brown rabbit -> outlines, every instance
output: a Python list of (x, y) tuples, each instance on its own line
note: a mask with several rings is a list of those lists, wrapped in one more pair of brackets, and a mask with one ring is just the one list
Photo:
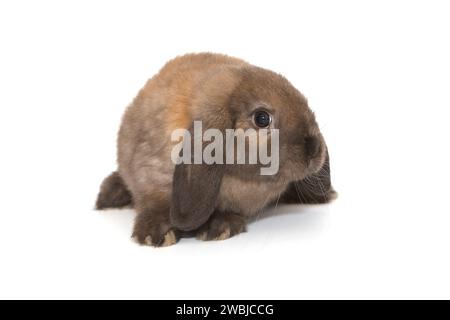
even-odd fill
[[(118, 138), (118, 170), (104, 180), (97, 201), (97, 209), (120, 207), (134, 204), (137, 214), (133, 235), (140, 244), (163, 246), (175, 244), (182, 235), (191, 234), (202, 240), (223, 240), (245, 231), (248, 219), (274, 203), (325, 203), (334, 198), (336, 194), (331, 186), (328, 151), (314, 116), (303, 95), (283, 77), (271, 71), (257, 67), (239, 59), (217, 54), (204, 53), (184, 55), (168, 62), (157, 75), (150, 79), (129, 107), (124, 115)], [(181, 128), (193, 132), (193, 123), (196, 119), (202, 121), (204, 129), (214, 128), (223, 132), (227, 129), (274, 128), (279, 129), (279, 171), (273, 175), (261, 175), (258, 170), (262, 164), (193, 164), (185, 163), (175, 164), (171, 159), (171, 153), (175, 143), (171, 138), (172, 131)]]

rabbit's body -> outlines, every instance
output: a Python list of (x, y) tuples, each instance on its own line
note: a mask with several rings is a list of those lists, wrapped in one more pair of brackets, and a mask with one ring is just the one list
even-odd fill
[[(180, 230), (191, 230), (197, 234), (198, 238), (206, 240), (227, 238), (244, 230), (247, 218), (260, 212), (270, 204), (278, 201), (289, 202), (303, 202), (292, 191), (299, 186), (293, 184), (317, 173), (319, 196), (315, 198), (316, 202), (328, 201), (333, 193), (329, 179), (328, 158), (325, 143), (303, 96), (282, 77), (271, 72), (251, 65), (239, 59), (217, 54), (193, 54), (177, 58), (169, 62), (156, 76), (149, 80), (128, 108), (123, 118), (118, 140), (118, 172), (114, 173), (104, 181), (97, 204), (98, 208), (117, 207), (133, 203), (138, 213), (134, 233), (138, 242), (157, 246), (174, 244), (178, 239)], [(273, 109), (274, 125), (280, 126), (281, 152), (280, 171), (274, 176), (259, 176), (252, 166), (206, 165), (175, 165), (171, 159), (172, 150), (176, 142), (172, 142), (171, 135), (175, 129), (192, 130), (193, 120), (201, 120), (207, 128), (216, 128), (222, 131), (228, 128), (244, 128), (253, 127), (247, 115), (261, 105)], [(288, 134), (293, 130), (298, 130), (301, 136), (292, 140)], [(303, 141), (310, 138), (314, 140), (305, 147)], [(306, 189), (303, 194), (308, 194), (308, 185), (302, 184)], [(304, 155), (314, 149), (314, 155)]]

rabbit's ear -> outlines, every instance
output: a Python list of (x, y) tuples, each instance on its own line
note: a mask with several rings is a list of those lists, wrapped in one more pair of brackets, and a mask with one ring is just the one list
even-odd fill
[(224, 165), (218, 164), (177, 164), (175, 170), (174, 175), (170, 215), (173, 226), (184, 231), (188, 231), (196, 229), (207, 221), (215, 209), (217, 200), (224, 171)]
[[(191, 163), (180, 163), (175, 166), (173, 178), (170, 218), (174, 227), (184, 231), (188, 231), (196, 229), (206, 222), (214, 211), (219, 193), (221, 184), (225, 169), (225, 165), (218, 163), (206, 164), (203, 158), (201, 163), (197, 164), (194, 163), (194, 155), (191, 153)], [(215, 117), (213, 121), (202, 121), (203, 129), (218, 129), (222, 134), (228, 125), (225, 120), (221, 120)], [(190, 128), (191, 144), (193, 148), (195, 144), (193, 137), (199, 133), (194, 131), (194, 125)], [(202, 151), (205, 148), (202, 142)]]

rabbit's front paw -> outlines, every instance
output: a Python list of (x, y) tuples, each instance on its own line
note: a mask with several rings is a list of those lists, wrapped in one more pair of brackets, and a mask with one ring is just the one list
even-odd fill
[(171, 228), (170, 224), (165, 221), (158, 221), (158, 219), (153, 219), (145, 216), (145, 214), (138, 216), (136, 221), (132, 237), (138, 244), (159, 247), (164, 247), (173, 245), (178, 242), (179, 238), (175, 230)]
[(210, 218), (207, 223), (202, 226), (198, 231), (196, 237), (197, 239), (205, 241), (218, 240), (224, 240), (232, 237), (238, 234), (246, 231), (246, 222), (244, 218), (236, 214), (232, 214), (220, 212), (215, 212)]
[(157, 235), (153, 234), (153, 236), (151, 233), (141, 236), (139, 236), (135, 234), (133, 234), (133, 239), (138, 243), (142, 245), (152, 246), (157, 247), (165, 247), (173, 245), (177, 243), (178, 242), (178, 238), (174, 230), (170, 230), (163, 236)]

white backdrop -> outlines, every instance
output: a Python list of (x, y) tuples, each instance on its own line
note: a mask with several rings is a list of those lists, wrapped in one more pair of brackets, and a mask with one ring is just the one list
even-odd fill
[[(0, 214), (0, 298), (399, 298), (450, 298), (450, 213), (448, 201), (450, 153), (448, 149), (450, 93), (450, 11), (447, 1), (166, 1), (0, 1), (0, 192), (2, 203)], [(169, 59), (182, 53), (208, 51), (234, 55), (283, 74), (308, 97), (330, 148), (334, 184), (340, 196), (336, 202), (323, 206), (277, 208), (279, 216), (267, 218), (250, 225), (249, 232), (226, 241), (207, 243), (189, 239), (169, 248), (159, 249), (138, 246), (130, 240), (133, 217), (132, 210), (100, 212), (92, 210), (101, 180), (115, 168), (115, 139), (123, 110), (146, 81)]]

